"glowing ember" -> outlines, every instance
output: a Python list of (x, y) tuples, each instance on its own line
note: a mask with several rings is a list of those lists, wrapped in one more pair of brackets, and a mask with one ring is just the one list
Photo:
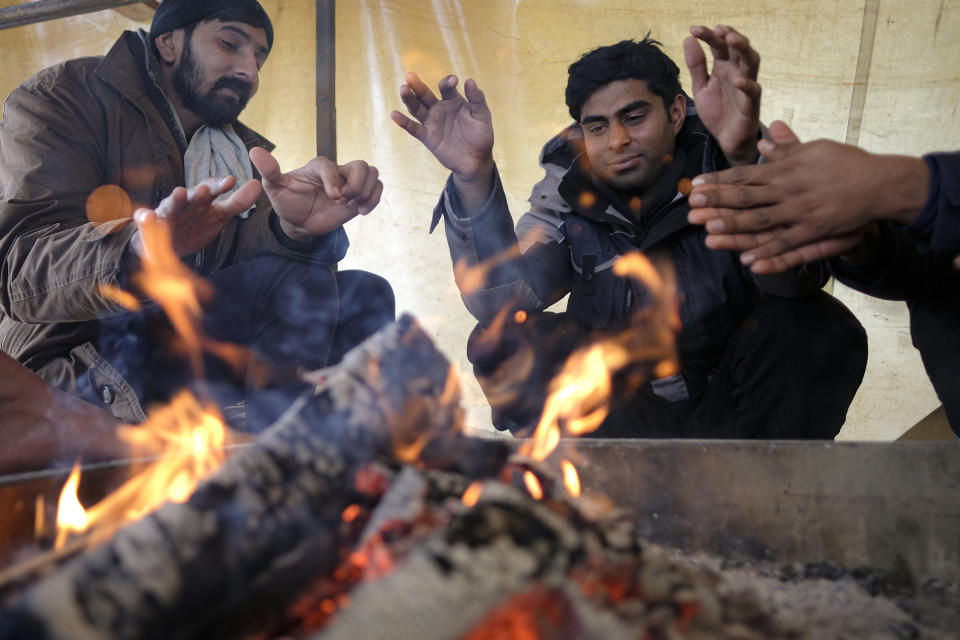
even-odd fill
[(89, 519), (86, 511), (80, 503), (77, 494), (81, 472), (79, 462), (76, 462), (61, 492), (58, 504), (57, 519), (58, 533), (54, 547), (60, 550), (66, 541), (67, 535), (71, 532), (83, 532), (89, 525)]
[(536, 500), (541, 500), (543, 497), (543, 491), (540, 483), (536, 476), (533, 472), (528, 470), (524, 474), (524, 482), (530, 495)]
[(473, 507), (478, 501), (483, 489), (483, 484), (478, 481), (474, 481), (467, 489), (464, 493), (461, 499), (464, 505), (468, 507)]
[(518, 310), (514, 315), (514, 321), (518, 324), (522, 324), (526, 321), (528, 316), (526, 311), (522, 310)]
[(359, 505), (351, 504), (343, 511), (342, 518), (345, 522), (349, 523), (354, 521), (358, 517), (362, 511), (362, 509)]
[(575, 498), (580, 496), (581, 486), (579, 476), (575, 466), (568, 460), (565, 459), (561, 462), (564, 485), (570, 495)]

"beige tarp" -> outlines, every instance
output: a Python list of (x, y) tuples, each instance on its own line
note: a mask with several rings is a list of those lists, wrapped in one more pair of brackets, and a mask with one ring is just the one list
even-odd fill
[[(803, 139), (820, 137), (854, 141), (872, 151), (916, 154), (960, 147), (960, 0), (829, 1), (735, 0), (678, 3), (613, 0), (341, 0), (336, 6), (338, 155), (341, 161), (362, 158), (379, 167), (385, 187), (382, 203), (370, 216), (348, 223), (353, 246), (343, 267), (371, 269), (391, 279), (401, 308), (417, 315), (464, 370), (472, 426), (489, 429), (487, 412), (462, 353), (472, 322), (459, 300), (442, 232), (427, 236), (429, 217), (447, 175), (423, 147), (389, 121), (389, 110), (402, 107), (397, 92), (406, 70), (417, 70), (432, 86), (448, 72), (475, 78), (488, 97), (496, 130), (495, 154), (516, 216), (523, 212), (528, 189), (539, 177), (536, 159), (540, 145), (569, 121), (563, 99), (566, 68), (580, 53), (601, 44), (653, 34), (683, 70), (684, 86), (689, 86), (680, 45), (691, 24), (732, 24), (748, 36), (762, 57), (763, 120), (787, 120)], [(838, 286), (836, 294), (855, 311), (870, 333), (871, 358), (865, 383), (853, 405), (841, 438), (893, 439), (938, 404), (910, 342), (902, 304), (868, 300)], [(310, 0), (262, 0), (276, 27), (276, 45), (264, 70), (260, 92), (250, 105), (243, 119), (276, 142), (281, 165), (289, 170), (306, 162), (314, 153), (314, 3)], [(30, 73), (68, 57), (103, 53), (121, 29), (142, 26), (108, 11), (0, 32), (0, 93), (5, 95)]]

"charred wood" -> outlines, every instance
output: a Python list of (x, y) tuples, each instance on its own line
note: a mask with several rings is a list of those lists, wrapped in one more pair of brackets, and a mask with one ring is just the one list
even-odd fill
[(357, 489), (356, 476), (370, 461), (412, 448), (420, 449), (432, 435), (459, 428), (462, 418), (456, 390), (448, 385), (449, 364), (411, 318), (405, 317), (350, 352), (329, 374), (318, 394), (301, 398), (271, 428), (201, 485), (186, 503), (167, 505), (117, 533), (110, 542), (91, 550), (32, 587), (0, 616), (0, 638), (163, 638), (224, 637), (279, 608), (311, 577), (329, 570), (339, 561), (338, 551), (351, 541), (342, 539), (343, 510), (352, 503), (376, 500)]

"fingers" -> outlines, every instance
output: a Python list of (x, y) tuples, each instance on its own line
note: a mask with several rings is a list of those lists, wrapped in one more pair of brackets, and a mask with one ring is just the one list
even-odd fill
[(768, 165), (745, 165), (697, 176), (692, 180), (693, 188), (691, 195), (691, 206), (697, 207), (702, 206), (734, 206), (730, 204), (719, 204), (723, 201), (711, 199), (705, 200), (693, 197), (711, 190), (705, 185), (720, 185), (741, 184), (768, 185), (775, 173)]
[(225, 217), (232, 217), (249, 209), (255, 204), (257, 199), (262, 191), (262, 186), (259, 180), (252, 179), (245, 182), (242, 186), (221, 202), (215, 202), (214, 206), (218, 208)]
[(389, 114), (392, 120), (409, 134), (415, 138), (422, 141), (424, 129), (421, 125), (417, 123), (398, 111), (394, 110)]
[(379, 178), (379, 173), (377, 169), (363, 161), (358, 160), (346, 164), (340, 167), (340, 174), (345, 180), (341, 193), (346, 205), (351, 208), (356, 208), (358, 213), (365, 215), (374, 209), (379, 201), (383, 186)]
[(780, 120), (772, 122), (769, 128), (770, 137), (775, 144), (788, 144), (799, 143), (800, 139), (786, 123)]
[(711, 52), (714, 60), (725, 60), (729, 59), (729, 53), (725, 39), (728, 28), (722, 25), (718, 25), (715, 29), (710, 29), (705, 26), (691, 26), (690, 33), (696, 38), (704, 42), (711, 48)]
[[(778, 202), (775, 191), (763, 185), (741, 184), (721, 184), (719, 185), (703, 185), (696, 187), (696, 191), (690, 193), (689, 200), (691, 210), (688, 219), (691, 223), (700, 224), (717, 218), (756, 219), (769, 216), (769, 211), (761, 208)], [(763, 230), (771, 226), (784, 223), (785, 221), (776, 220), (770, 225), (759, 227), (738, 226), (734, 229), (708, 228), (708, 230), (717, 232), (734, 231), (738, 232)]]
[(752, 251), (741, 256), (741, 261), (745, 264), (749, 264), (753, 272), (762, 275), (777, 273), (800, 265), (834, 257), (849, 252), (862, 242), (862, 233), (855, 232), (805, 245), (765, 258), (755, 258)]
[[(698, 94), (702, 87), (706, 85), (709, 77), (708, 75), (706, 57), (697, 39), (693, 37), (686, 37), (683, 42), (684, 55), (686, 63), (691, 75), (691, 90), (694, 95)], [(691, 33), (696, 28), (691, 27)]]
[(454, 75), (448, 75), (439, 82), (438, 86), (442, 100), (450, 100), (459, 98), (460, 94), (457, 90), (458, 78)]
[(411, 115), (422, 123), (428, 115), (430, 109), (438, 102), (437, 98), (425, 83), (413, 72), (408, 72), (405, 76), (406, 82), (400, 87), (400, 93), (401, 99)]
[(271, 153), (262, 147), (255, 147), (249, 151), (249, 156), (252, 163), (262, 177), (265, 182), (274, 182), (282, 179), (282, 172), (279, 163)]
[(382, 182), (378, 180), (373, 192), (366, 202), (360, 205), (357, 212), (361, 215), (366, 215), (372, 211), (378, 204), (382, 196), (383, 186)]
[(406, 85), (410, 90), (413, 95), (424, 107), (429, 108), (439, 100), (436, 97), (426, 84), (425, 85), (416, 73), (409, 72), (405, 75)]
[[(402, 101), (410, 114), (420, 122), (424, 122), (429, 114), (429, 107), (424, 104), (413, 90), (408, 84), (402, 84), (400, 88), (400, 96)], [(433, 104), (436, 104), (435, 98)]]
[(320, 181), (327, 197), (335, 201), (339, 202), (346, 197), (342, 191), (346, 181), (344, 175), (341, 174), (340, 168), (334, 161), (322, 156), (318, 156), (310, 161), (304, 168), (314, 178)]
[(471, 114), (476, 115), (488, 109), (485, 99), (485, 96), (478, 86), (475, 80), (469, 78), (464, 84), (464, 97), (466, 98)]
[(756, 80), (758, 74), (760, 63), (760, 56), (750, 45), (748, 38), (731, 27), (726, 27), (726, 32), (724, 36), (724, 40), (731, 62), (735, 63), (743, 76), (752, 80)]

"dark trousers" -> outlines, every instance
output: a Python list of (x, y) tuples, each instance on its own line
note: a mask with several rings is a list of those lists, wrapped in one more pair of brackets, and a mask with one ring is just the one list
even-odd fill
[(910, 329), (913, 343), (920, 353), (926, 371), (943, 406), (949, 423), (954, 433), (960, 438), (960, 297), (948, 293), (940, 299), (925, 299), (908, 302), (910, 313)]
[[(764, 296), (727, 342), (715, 367), (704, 373), (681, 370), (687, 398), (668, 400), (657, 394), (649, 383), (624, 389), (612, 401), (610, 414), (593, 437), (820, 439), (832, 439), (838, 433), (865, 371), (867, 352), (866, 333), (854, 316), (834, 297), (822, 292), (801, 300)], [(523, 336), (508, 331), (504, 340), (517, 343), (502, 351), (501, 356), (530, 340), (540, 343), (543, 336), (559, 327), (564, 338), (545, 348), (539, 345), (531, 350), (554, 360), (550, 365), (543, 362), (533, 369), (535, 383), (528, 382), (520, 393), (491, 398), (495, 424), (519, 434), (535, 426), (548, 382), (572, 348), (591, 338), (571, 326), (572, 319), (559, 313), (538, 328), (525, 328)], [(496, 376), (502, 375), (495, 363), (494, 348), (479, 349), (483, 331), (474, 331), (472, 360), (483, 389), (490, 389)]]
[(207, 278), (215, 289), (214, 297), (204, 305), (203, 332), (212, 340), (246, 347), (238, 358), (225, 358), (210, 352), (204, 353), (202, 378), (198, 380), (180, 337), (175, 335), (166, 316), (157, 307), (135, 314), (129, 314), (103, 322), (100, 351), (134, 387), (144, 407), (167, 402), (176, 391), (189, 386), (212, 398), (225, 410), (234, 427), (257, 431), (271, 424), (299, 393), (308, 387), (298, 376), (300, 371), (318, 369), (338, 362), (349, 349), (394, 319), (394, 295), (388, 282), (381, 277), (362, 271), (333, 271), (329, 266), (311, 264), (276, 256), (264, 256), (219, 270)]

